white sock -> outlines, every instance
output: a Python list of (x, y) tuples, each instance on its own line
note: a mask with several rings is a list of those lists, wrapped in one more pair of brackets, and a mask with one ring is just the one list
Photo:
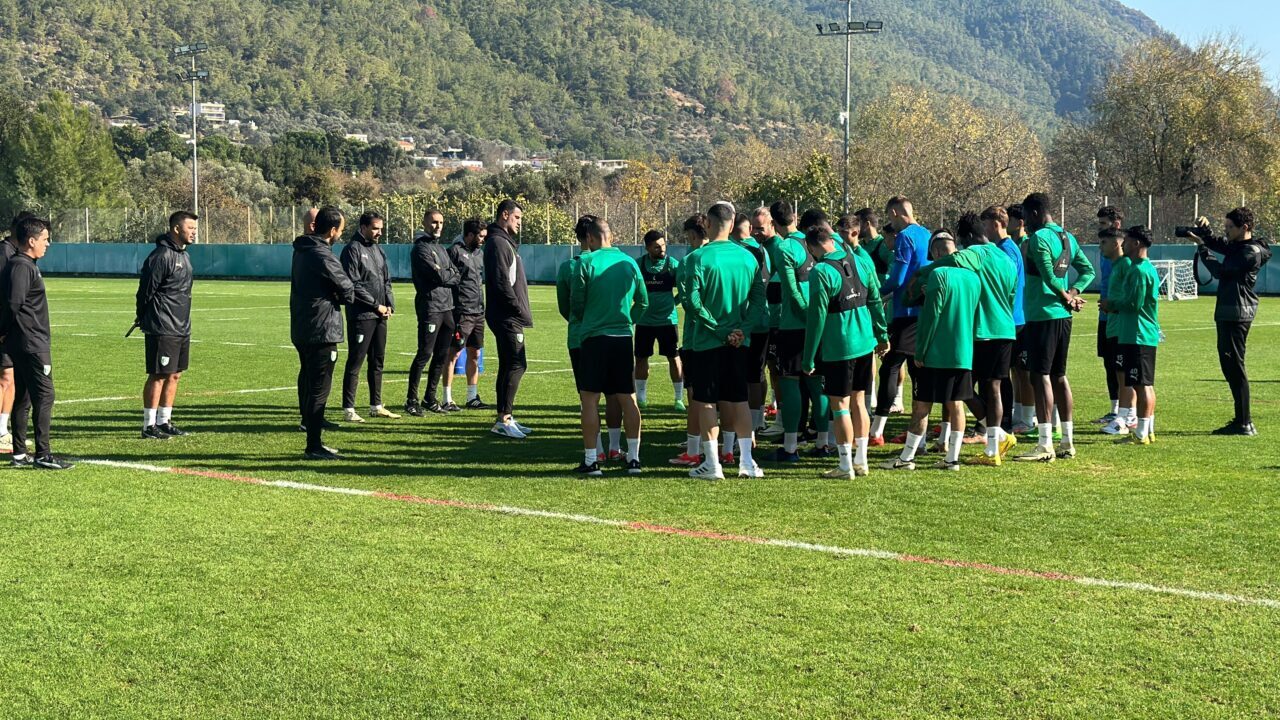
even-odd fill
[(851, 444), (845, 444), (841, 443), (837, 444), (838, 466), (841, 471), (848, 471), (852, 469), (853, 457), (852, 459), (853, 447)]
[(603, 438), (602, 434), (598, 432), (597, 437), (596, 449), (598, 457), (604, 457), (604, 447)]
[(959, 460), (963, 444), (964, 435), (963, 431), (950, 432), (950, 439), (946, 458), (948, 462), (959, 462)]
[(454, 403), (452, 392), (452, 385), (447, 385), (443, 387), (444, 400), (446, 405)]
[(940, 422), (940, 431), (937, 439), (941, 440), (945, 443), (947, 443), (951, 434), (951, 422)]
[(794, 453), (797, 451), (798, 443), (798, 433), (784, 433), (784, 451), (788, 453)]
[(704, 464), (716, 470), (722, 470), (722, 466), (718, 452), (716, 452), (717, 446), (717, 442), (705, 438), (702, 442), (703, 449), (707, 452), (703, 452), (704, 458)]
[(630, 461), (634, 460), (638, 462), (641, 443), (641, 438), (627, 438), (627, 460)]
[(647, 402), (647, 380), (642, 380), (636, 379), (635, 383), (637, 399), (640, 402)]
[(739, 466), (742, 468), (749, 468), (754, 466), (755, 464), (752, 454), (753, 450), (753, 440), (749, 438), (743, 438), (738, 440), (739, 456)]
[(866, 465), (868, 462), (868, 454), (869, 436), (856, 437), (856, 454), (853, 461), (855, 465)]
[(1116, 400), (1112, 402), (1111, 412), (1112, 416), (1118, 414), (1119, 410), (1119, 402), (1120, 401)]
[(1148, 418), (1148, 433), (1153, 436), (1154, 433), (1154, 414)]
[(728, 455), (733, 453), (736, 440), (736, 433), (725, 431), (721, 433), (722, 435), (722, 440), (723, 454)]
[(10, 434), (9, 425), (11, 413), (0, 413), (0, 436)]
[(988, 457), (993, 457), (999, 454), (999, 445), (1001, 440), (1000, 435), (1000, 428), (987, 427), (987, 442), (986, 453)]
[(1061, 428), (1062, 423), (1060, 415), (1056, 405), (1053, 412), (1053, 425), (1055, 429)]
[(824, 432), (817, 432), (816, 446), (820, 448), (826, 448), (829, 444), (829, 430)]
[(674, 381), (673, 384), (674, 396), (676, 400), (682, 400), (684, 395), (684, 381)]
[(1062, 424), (1062, 444), (1069, 447), (1073, 446), (1074, 432), (1074, 421), (1064, 421)]
[(917, 453), (924, 453), (927, 449), (927, 429), (926, 433), (919, 436), (917, 447)]
[(753, 430), (762, 427), (764, 424), (764, 413), (763, 409), (757, 409), (751, 411), (752, 426)]
[(1123, 417), (1128, 424), (1136, 418), (1136, 407), (1130, 407), (1128, 408), (1122, 408)]
[(876, 415), (873, 418), (870, 436), (873, 437), (883, 437), (884, 429), (889, 417)]
[(903, 387), (899, 386), (896, 392), (894, 402), (893, 404), (896, 406), (903, 406)]
[(478, 385), (470, 385), (469, 383), (467, 391), (467, 398), (468, 402), (477, 398), (478, 398)]
[(1037, 425), (1038, 431), (1038, 444), (1042, 447), (1051, 447), (1052, 443), (1053, 425), (1050, 423), (1040, 423)]
[(158, 412), (157, 423), (161, 425), (166, 425), (170, 423), (172, 418), (173, 408), (171, 407), (161, 407)]
[(905, 462), (913, 461), (918, 447), (924, 438), (922, 435), (916, 435), (908, 431), (905, 445), (899, 458)]
[(145, 429), (156, 425), (158, 409), (152, 408), (144, 408), (144, 412), (143, 429)]
[(598, 450), (594, 448), (584, 450), (584, 461), (586, 465), (592, 465), (598, 461)]
[(700, 436), (694, 435), (687, 435), (686, 454), (691, 457), (695, 457), (699, 454), (700, 442)]
[(609, 448), (610, 452), (621, 451), (621, 428), (608, 428), (609, 444)]
[(1146, 418), (1139, 418), (1137, 422), (1137, 426), (1135, 434), (1138, 438), (1142, 438), (1146, 437), (1149, 431), (1148, 428), (1149, 420)]

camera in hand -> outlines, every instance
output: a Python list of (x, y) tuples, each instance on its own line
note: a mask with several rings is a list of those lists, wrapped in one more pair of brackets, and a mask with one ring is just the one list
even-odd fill
[(1199, 228), (1195, 226), (1177, 226), (1175, 230), (1175, 236), (1179, 238), (1190, 238), (1193, 236), (1199, 236)]

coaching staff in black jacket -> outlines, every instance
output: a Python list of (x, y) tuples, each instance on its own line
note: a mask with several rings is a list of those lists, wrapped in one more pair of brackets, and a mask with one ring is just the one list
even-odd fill
[[(461, 278), (440, 241), (444, 225), (444, 216), (438, 210), (430, 209), (423, 214), (424, 232), (416, 237), (411, 254), (411, 270), (415, 291), (415, 311), (418, 319), (417, 350), (409, 371), (406, 405), (406, 413), (421, 417), (427, 412), (442, 413), (446, 412), (437, 400), (437, 388), (442, 378), (449, 348), (455, 331), (454, 303), (454, 289)], [(425, 405), (419, 405), (418, 390), (423, 372), (429, 366)]]
[(392, 419), (400, 418), (384, 407), (382, 400), (382, 383), (389, 317), (394, 313), (394, 298), (389, 267), (380, 242), (385, 221), (379, 213), (370, 211), (360, 217), (357, 231), (348, 241), (341, 254), (341, 265), (354, 285), (355, 301), (347, 307), (347, 318), (350, 332), (348, 357), (345, 366), (343, 389), (344, 418), (347, 422), (364, 423), (355, 408), (360, 370), (367, 358), (371, 416)]
[[(1253, 237), (1255, 215), (1249, 208), (1239, 207), (1229, 212), (1225, 219), (1225, 237), (1213, 236), (1207, 217), (1197, 219), (1196, 232), (1190, 237), (1197, 242), (1197, 261), (1219, 280), (1215, 311), (1220, 366), (1232, 392), (1236, 417), (1213, 434), (1254, 436), (1258, 433), (1251, 418), (1250, 387), (1245, 363), (1247, 339), (1258, 308), (1258, 298), (1255, 287), (1260, 269), (1270, 260), (1272, 253), (1265, 240)], [(1222, 255), (1220, 260), (1209, 251)]]
[(315, 460), (341, 460), (337, 451), (321, 444), (325, 411), (337, 357), (337, 345), (343, 341), (343, 321), (340, 306), (353, 304), (355, 297), (354, 286), (330, 248), (343, 231), (345, 220), (341, 211), (332, 206), (319, 209), (313, 234), (301, 236), (294, 241), (290, 299), (291, 340), (298, 352), (301, 366), (298, 378), (299, 398), (307, 435), (305, 458)]
[(533, 326), (524, 264), (519, 255), (517, 238), (521, 229), (523, 209), (516, 201), (508, 199), (501, 202), (496, 209), (494, 223), (490, 225), (483, 251), (486, 293), (486, 320), (495, 338), (499, 356), (499, 367), (496, 378), (497, 421), (491, 430), (495, 435), (522, 440), (531, 430), (514, 419), (513, 410), (520, 382), (526, 369), (525, 329)]
[(191, 340), (191, 311), (193, 272), (186, 248), (197, 240), (198, 217), (190, 212), (178, 211), (169, 217), (169, 232), (156, 238), (156, 247), (142, 264), (136, 298), (135, 324), (143, 331), (145, 338), (145, 364), (148, 378), (144, 386), (142, 439), (161, 440), (188, 434), (172, 424), (172, 413), (181, 374), (188, 369)]
[[(11, 461), (12, 466), (55, 470), (70, 469), (73, 465), (51, 455), (49, 442), (50, 422), (54, 399), (49, 313), (44, 282), (36, 263), (46, 252), (50, 243), (49, 224), (41, 219), (29, 217), (17, 222), (14, 229), (17, 252), (8, 262), (0, 279), (0, 297), (4, 297), (4, 306), (0, 314), (0, 334), (6, 351), (14, 363), (16, 400), (12, 419), (14, 452)], [(29, 413), (35, 426), (35, 459), (25, 451)]]

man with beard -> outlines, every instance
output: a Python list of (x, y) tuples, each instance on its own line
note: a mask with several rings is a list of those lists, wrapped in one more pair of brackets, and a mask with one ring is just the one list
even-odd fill
[(484, 249), (487, 323), (494, 334), (499, 354), (499, 367), (496, 378), (497, 416), (491, 433), (510, 439), (523, 439), (531, 434), (531, 429), (516, 420), (513, 413), (520, 383), (527, 367), (525, 337), (525, 329), (534, 327), (523, 260), (519, 256), (517, 239), (522, 226), (523, 209), (515, 200), (507, 199), (497, 205), (494, 222), (489, 226)]
[[(417, 318), (417, 351), (410, 368), (405, 409), (408, 414), (422, 418), (426, 412), (447, 413), (437, 400), (436, 388), (442, 378), (455, 331), (454, 290), (460, 280), (460, 274), (443, 245), (439, 243), (444, 228), (444, 216), (434, 208), (424, 212), (423, 222), (424, 232), (416, 237), (411, 255), (411, 270), (416, 292), (415, 307)], [(424, 370), (429, 367), (425, 404), (419, 404), (418, 390)]]
[(458, 355), (466, 348), (465, 370), (467, 382), (467, 395), (464, 407), (469, 410), (481, 410), (490, 408), (480, 397), (478, 392), (479, 370), (479, 355), (485, 344), (485, 308), (483, 290), (483, 261), (482, 246), (487, 235), (487, 228), (480, 219), (469, 219), (463, 223), (462, 237), (449, 248), (448, 254), (459, 274), (459, 281), (454, 290), (456, 327), (443, 378), (444, 394), (443, 409), (449, 412), (460, 410), (454, 401), (452, 393), (453, 371)]
[(188, 368), (191, 339), (191, 310), (193, 271), (187, 249), (197, 239), (198, 217), (191, 212), (179, 211), (169, 217), (169, 232), (156, 238), (156, 247), (143, 263), (136, 298), (135, 323), (145, 334), (145, 363), (148, 376), (143, 393), (144, 416), (141, 438), (151, 440), (161, 440), (188, 434), (172, 425), (172, 413), (181, 374)]
[(380, 243), (385, 220), (378, 212), (366, 212), (360, 217), (357, 231), (348, 241), (341, 254), (341, 265), (355, 287), (355, 302), (347, 307), (347, 318), (350, 331), (348, 356), (345, 367), (343, 386), (344, 419), (348, 422), (364, 423), (355, 408), (360, 369), (367, 357), (371, 416), (392, 419), (400, 417), (384, 407), (382, 400), (382, 379), (389, 318), (394, 312), (394, 298), (389, 267)]

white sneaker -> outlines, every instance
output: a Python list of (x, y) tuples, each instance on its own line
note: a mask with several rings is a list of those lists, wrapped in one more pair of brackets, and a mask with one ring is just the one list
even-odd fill
[(722, 468), (713, 466), (708, 463), (703, 463), (689, 472), (690, 478), (710, 480), (721, 480), (725, 479), (724, 473)]
[(354, 408), (344, 408), (344, 421), (351, 423), (364, 423), (365, 421), (356, 411)]
[(513, 422), (498, 422), (491, 428), (491, 432), (496, 435), (511, 439), (524, 439), (527, 437)]
[(13, 449), (13, 439), (11, 433), (7, 433), (0, 437), (0, 452), (7, 453), (12, 453)]
[(515, 426), (523, 435), (528, 436), (533, 434), (531, 429), (518, 421), (513, 417), (512, 422)]
[(1101, 428), (1101, 432), (1110, 435), (1128, 435), (1130, 432), (1130, 428), (1126, 422), (1121, 418), (1117, 418), (1105, 425)]
[(869, 466), (866, 464), (853, 464), (854, 477), (865, 477), (869, 476)]
[(371, 407), (369, 415), (373, 417), (391, 419), (401, 419), (400, 415), (392, 412), (383, 406)]
[(780, 420), (776, 420), (764, 429), (758, 432), (757, 435), (761, 437), (777, 437), (784, 434), (784, 429)]
[(738, 472), (738, 477), (745, 478), (759, 479), (765, 476), (762, 468), (757, 464), (753, 462), (750, 466), (740, 466)]
[(824, 473), (821, 477), (828, 479), (845, 479), (852, 480), (856, 478), (855, 469), (851, 467), (849, 470), (843, 470), (838, 467), (836, 467)]

